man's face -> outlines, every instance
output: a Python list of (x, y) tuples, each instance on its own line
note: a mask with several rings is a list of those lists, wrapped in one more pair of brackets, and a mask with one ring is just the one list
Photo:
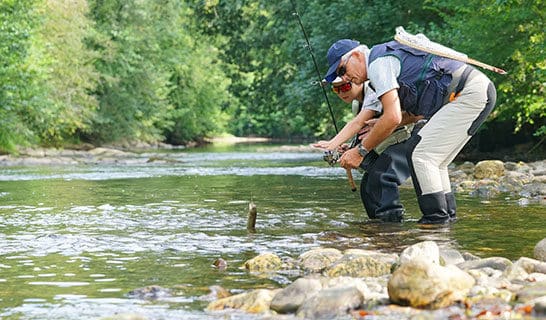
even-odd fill
[(366, 68), (363, 54), (357, 51), (352, 51), (342, 58), (339, 66), (336, 72), (338, 76), (342, 78), (346, 82), (351, 82), (357, 84), (361, 84), (368, 80), (367, 77)]

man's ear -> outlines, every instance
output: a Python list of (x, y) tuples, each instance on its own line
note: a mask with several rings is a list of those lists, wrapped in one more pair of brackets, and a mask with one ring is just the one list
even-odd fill
[(358, 59), (358, 61), (363, 62), (364, 60), (364, 56), (361, 51), (356, 50), (352, 50), (354, 51), (351, 51), (351, 55), (354, 56), (352, 57)]

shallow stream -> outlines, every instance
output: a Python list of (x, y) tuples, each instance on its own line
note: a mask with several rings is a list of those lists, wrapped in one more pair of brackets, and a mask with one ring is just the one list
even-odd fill
[[(209, 286), (219, 285), (235, 293), (251, 288), (273, 288), (285, 286), (293, 280), (289, 275), (262, 277), (251, 275), (240, 268), (245, 261), (263, 252), (273, 252), (283, 257), (294, 257), (314, 247), (359, 248), (398, 253), (408, 245), (425, 240), (436, 240), (440, 246), (447, 246), (483, 257), (500, 256), (514, 260), (522, 256), (532, 257), (533, 246), (545, 236), (544, 205), (519, 206), (516, 198), (506, 195), (493, 199), (473, 198), (463, 194), (457, 195), (460, 221), (448, 227), (424, 229), (415, 224), (420, 215), (412, 188), (403, 188), (402, 197), (408, 213), (403, 224), (380, 224), (367, 221), (358, 193), (350, 192), (343, 169), (330, 167), (322, 161), (320, 153), (285, 151), (274, 146), (246, 145), (216, 146), (188, 151), (169, 151), (168, 156), (178, 162), (127, 165), (0, 167), (0, 319), (98, 319), (122, 313), (139, 314), (154, 319), (215, 319), (203, 311), (208, 303)], [(176, 292), (173, 296), (152, 301), (133, 298), (127, 295), (132, 290), (150, 285), (158, 285)], [(256, 203), (258, 214), (255, 234), (246, 230), (248, 202)], [(227, 270), (219, 270), (212, 265), (220, 257), (228, 262)], [(238, 314), (233, 319), (252, 319), (252, 316)]]

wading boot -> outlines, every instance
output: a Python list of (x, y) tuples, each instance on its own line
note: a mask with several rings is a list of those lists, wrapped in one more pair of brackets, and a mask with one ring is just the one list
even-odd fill
[(445, 223), (449, 221), (449, 217), (447, 203), (445, 194), (442, 192), (435, 193), (427, 194), (418, 196), (418, 201), (423, 217), (417, 222), (420, 224), (441, 224)]
[(393, 222), (397, 223), (398, 222), (402, 222), (405, 211), (404, 209), (391, 209), (393, 210), (389, 210), (381, 212), (376, 212), (376, 218), (381, 220), (383, 222)]
[(456, 210), (457, 208), (455, 196), (453, 192), (450, 192), (445, 194), (446, 201), (447, 207), (447, 212), (449, 216), (449, 222), (453, 222), (457, 220), (456, 214)]

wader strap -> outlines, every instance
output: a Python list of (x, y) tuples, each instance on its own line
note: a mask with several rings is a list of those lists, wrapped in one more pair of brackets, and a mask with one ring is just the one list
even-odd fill
[(469, 78), (469, 75), (475, 70), (472, 66), (466, 65), (468, 66), (465, 66), (463, 71), (461, 75), (459, 76), (456, 71), (453, 75), (452, 83), (450, 85), (448, 89), (448, 92), (450, 92), (448, 100), (444, 102), (447, 103), (451, 102), (457, 98), (460, 94)]
[(374, 149), (377, 154), (381, 154), (386, 149), (390, 146), (396, 144), (403, 142), (410, 138), (412, 130), (413, 130), (414, 124), (410, 124), (399, 127), (390, 135), (382, 142), (374, 148)]
[(474, 68), (470, 66), (466, 66), (465, 70), (464, 70), (458, 83), (455, 90), (455, 95), (457, 95), (462, 91), (471, 72), (474, 71)]

